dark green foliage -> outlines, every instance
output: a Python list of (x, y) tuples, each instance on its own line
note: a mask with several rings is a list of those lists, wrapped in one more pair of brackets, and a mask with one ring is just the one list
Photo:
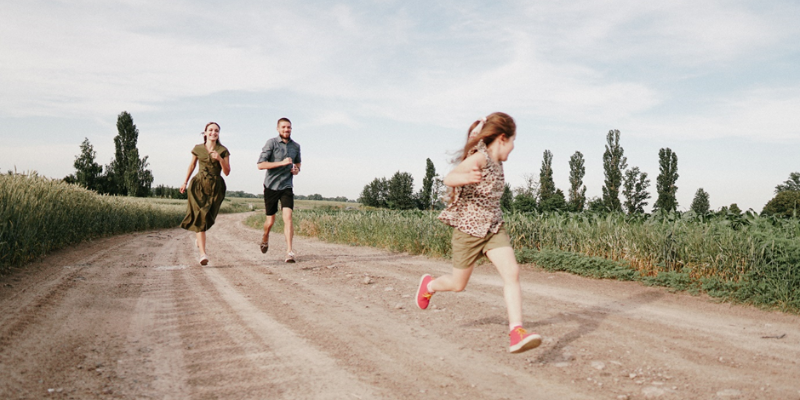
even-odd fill
[(697, 214), (702, 215), (709, 213), (710, 207), (709, 194), (702, 189), (704, 188), (699, 188), (696, 193), (692, 202), (690, 209)]
[(779, 193), (783, 191), (800, 191), (800, 172), (794, 172), (790, 174), (789, 179), (780, 184), (776, 186), (775, 193)]
[(555, 194), (556, 190), (555, 184), (553, 179), (552, 160), (552, 153), (548, 150), (544, 150), (543, 159), (540, 171), (539, 180), (539, 199), (540, 203), (546, 200)]
[(538, 206), (539, 211), (544, 212), (549, 212), (566, 211), (568, 207), (565, 197), (563, 193), (560, 189), (557, 189), (555, 193), (545, 199), (541, 200)]
[(657, 187), (658, 197), (654, 205), (654, 210), (669, 212), (673, 212), (677, 210), (678, 205), (676, 197), (677, 188), (676, 183), (679, 176), (678, 174), (677, 155), (669, 148), (663, 148), (659, 150), (659, 164), (660, 172), (657, 178)]
[(115, 158), (106, 169), (106, 177), (103, 185), (106, 193), (142, 197), (148, 196), (154, 178), (148, 167), (147, 156), (140, 159), (137, 145), (139, 132), (134, 123), (131, 116), (128, 112), (123, 111), (118, 117), (117, 124), (118, 135), (114, 137), (115, 149)]
[(505, 182), (503, 193), (500, 200), (501, 208), (504, 211), (510, 211), (513, 209), (513, 205), (514, 197), (509, 184)]
[[(187, 199), (187, 191), (181, 194), (179, 188), (176, 188), (163, 185), (157, 185), (151, 192), (151, 196), (154, 197), (174, 199)], [(231, 193), (230, 191), (225, 195), (227, 196)]]
[[(228, 198), (232, 197), (239, 198), (257, 198), (260, 196), (242, 191), (235, 191), (227, 190), (226, 193), (225, 197)], [(300, 195), (295, 195), (295, 198), (298, 199)], [(154, 191), (158, 190), (158, 186)]]
[(382, 208), (387, 207), (388, 187), (388, 183), (385, 178), (375, 178), (370, 184), (366, 185), (362, 191), (359, 201), (362, 205), (371, 207)]
[(586, 201), (586, 187), (583, 183), (583, 179), (585, 175), (585, 162), (582, 153), (577, 150), (569, 159), (570, 175), (569, 203), (568, 210), (575, 212), (580, 212), (584, 209)]
[(424, 210), (431, 210), (434, 203), (433, 198), (433, 188), (434, 180), (437, 175), (434, 165), (430, 158), (426, 158), (426, 174), (423, 180), (421, 190), (417, 197), (419, 209)]
[(96, 156), (96, 152), (87, 137), (80, 146), (81, 152), (75, 159), (74, 166), (76, 170), (75, 177), (75, 183), (90, 190), (100, 191), (100, 177), (102, 173), (102, 168), (99, 164), (95, 162)]
[(513, 210), (519, 212), (533, 212), (537, 211), (537, 205), (536, 200), (533, 196), (524, 193), (520, 193), (514, 197), (513, 206)]
[(594, 197), (588, 201), (587, 206), (587, 210), (594, 213), (601, 213), (608, 212), (606, 205), (602, 198)]
[(397, 171), (389, 181), (386, 202), (388, 208), (398, 210), (408, 210), (416, 208), (416, 204), (413, 192), (413, 178), (409, 173)]
[(545, 248), (540, 251), (528, 248), (516, 250), (516, 257), (518, 262), (523, 263), (532, 263), (550, 271), (563, 271), (573, 273), (578, 275), (596, 278), (626, 280), (634, 280), (639, 275), (636, 271), (630, 268), (630, 264), (623, 262), (617, 262), (600, 257), (587, 256), (555, 249)]
[(620, 134), (619, 130), (610, 130), (607, 135), (607, 141), (603, 158), (603, 162), (605, 179), (602, 191), (603, 202), (605, 203), (605, 208), (610, 211), (622, 211), (622, 206), (619, 199), (619, 194), (623, 178), (623, 172), (627, 167), (627, 160), (624, 156), (624, 150), (620, 144)]
[(624, 187), (623, 194), (626, 199), (625, 204), (625, 209), (628, 214), (640, 214), (644, 213), (644, 207), (649, 203), (645, 201), (651, 197), (647, 189), (650, 185), (650, 181), (647, 177), (647, 173), (641, 172), (638, 167), (633, 167), (625, 172)]
[(767, 216), (772, 215), (780, 217), (800, 218), (800, 191), (789, 190), (785, 190), (777, 193), (774, 198), (769, 201), (764, 207), (761, 214)]

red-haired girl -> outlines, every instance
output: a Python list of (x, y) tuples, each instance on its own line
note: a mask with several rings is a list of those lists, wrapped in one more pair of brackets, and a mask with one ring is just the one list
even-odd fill
[(496, 267), (504, 282), (504, 297), (508, 312), (510, 344), (509, 352), (518, 353), (540, 346), (542, 339), (540, 335), (525, 330), (522, 326), (522, 307), (519, 268), (507, 233), (504, 227), (500, 201), (505, 185), (502, 163), (507, 160), (514, 147), (516, 128), (514, 120), (508, 114), (497, 112), (472, 123), (464, 149), (457, 158), (458, 164), (444, 179), (444, 184), (452, 189), (449, 206), (438, 216), (443, 223), (454, 227), (452, 240), (453, 272), (434, 279), (428, 274), (422, 275), (415, 300), (420, 309), (427, 309), (433, 293), (448, 291), (458, 292), (464, 290), (470, 278), (476, 262), (485, 255)]

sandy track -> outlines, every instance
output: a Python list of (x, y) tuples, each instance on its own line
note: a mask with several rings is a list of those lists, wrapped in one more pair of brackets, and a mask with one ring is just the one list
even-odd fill
[(283, 236), (273, 234), (270, 252), (264, 256), (258, 251), (259, 232), (240, 224), (246, 215), (223, 215), (209, 234), (210, 266), (197, 266), (192, 234), (176, 229), (133, 234), (94, 241), (53, 254), (0, 281), (0, 398), (315, 399), (407, 399), (421, 394), (426, 398), (504, 399), (593, 399), (686, 398), (799, 399), (800, 395), (800, 317), (725, 304), (629, 282), (592, 280), (525, 266), (522, 275), (526, 324), (546, 337), (541, 348), (519, 355), (507, 354), (506, 322), (500, 278), (489, 264), (479, 267), (465, 293), (434, 295), (432, 310), (420, 311), (411, 302), (419, 276), (426, 272), (438, 275), (451, 269), (447, 261), (295, 238), (300, 263), (283, 264)]

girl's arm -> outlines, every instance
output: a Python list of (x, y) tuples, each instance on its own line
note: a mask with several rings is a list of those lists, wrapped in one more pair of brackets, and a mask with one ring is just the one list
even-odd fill
[(185, 181), (185, 183), (181, 185), (180, 189), (180, 193), (184, 193), (192, 173), (195, 168), (197, 161), (197, 156), (193, 154), (192, 155), (190, 165), (188, 169), (187, 174)]
[(445, 177), (443, 181), (444, 184), (451, 187), (457, 187), (480, 182), (482, 177), (482, 170), (486, 164), (485, 156), (481, 153), (477, 152), (476, 153), (466, 158), (460, 163), (449, 173)]

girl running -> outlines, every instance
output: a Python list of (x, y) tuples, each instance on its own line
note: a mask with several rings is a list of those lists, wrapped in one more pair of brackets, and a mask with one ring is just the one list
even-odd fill
[(434, 293), (448, 291), (458, 292), (464, 290), (469, 280), (476, 262), (485, 255), (496, 267), (504, 282), (504, 296), (509, 319), (510, 353), (520, 353), (541, 345), (542, 336), (522, 329), (521, 291), (519, 279), (519, 268), (504, 225), (500, 202), (504, 187), (504, 176), (502, 162), (506, 161), (514, 146), (516, 127), (514, 120), (508, 114), (497, 112), (471, 123), (466, 144), (456, 159), (459, 163), (444, 179), (444, 184), (452, 189), (449, 205), (438, 217), (444, 223), (454, 227), (452, 239), (453, 267), (452, 273), (434, 279), (428, 274), (422, 275), (416, 297), (417, 306), (421, 309), (427, 308)]

